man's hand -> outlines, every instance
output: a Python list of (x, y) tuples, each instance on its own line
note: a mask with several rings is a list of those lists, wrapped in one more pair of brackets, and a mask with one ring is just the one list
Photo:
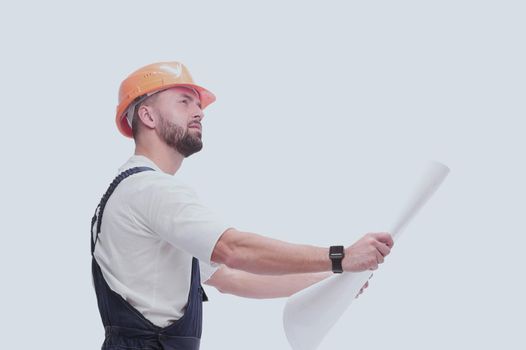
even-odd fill
[(390, 233), (380, 232), (382, 233), (369, 233), (345, 250), (345, 256), (342, 261), (343, 271), (358, 272), (368, 270), (376, 270), (379, 264), (383, 263), (385, 257), (389, 254), (394, 243)]

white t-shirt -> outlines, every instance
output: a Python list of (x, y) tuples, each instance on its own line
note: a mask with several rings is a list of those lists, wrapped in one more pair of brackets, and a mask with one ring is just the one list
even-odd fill
[(100, 233), (95, 249), (94, 255), (110, 288), (119, 294), (154, 324), (163, 328), (183, 316), (188, 297), (191, 277), (192, 257), (199, 259), (202, 283), (209, 279), (217, 268), (211, 261), (211, 256), (216, 243), (223, 232), (230, 228), (215, 217), (211, 211), (201, 204), (195, 192), (172, 175), (162, 172), (154, 162), (143, 156), (134, 155), (119, 169), (119, 173), (132, 167), (145, 166), (152, 168), (156, 171), (146, 171), (132, 175), (121, 182), (109, 199), (104, 210)]

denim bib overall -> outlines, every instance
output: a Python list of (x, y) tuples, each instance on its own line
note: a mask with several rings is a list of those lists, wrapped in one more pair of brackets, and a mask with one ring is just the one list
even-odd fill
[(192, 258), (191, 284), (186, 308), (183, 316), (179, 319), (166, 327), (162, 328), (153, 324), (123, 298), (109, 287), (94, 256), (94, 251), (101, 228), (102, 219), (105, 206), (109, 198), (120, 182), (129, 176), (142, 171), (152, 171), (153, 169), (146, 167), (136, 167), (124, 171), (115, 178), (102, 198), (100, 203), (96, 210), (91, 222), (92, 230), (96, 222), (96, 236), (91, 238), (92, 268), (92, 273), (99, 311), (105, 328), (105, 339), (101, 350), (123, 350), (127, 349), (156, 350), (199, 350), (202, 328), (202, 301), (208, 300), (201, 286), (200, 279), (199, 263), (196, 257)]

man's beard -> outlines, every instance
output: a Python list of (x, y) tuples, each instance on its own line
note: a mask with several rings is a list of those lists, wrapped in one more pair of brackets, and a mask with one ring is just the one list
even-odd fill
[(177, 151), (185, 157), (185, 158), (201, 150), (203, 146), (201, 138), (193, 135), (188, 132), (188, 128), (186, 131), (180, 126), (165, 119), (161, 116), (160, 120), (161, 122), (160, 128), (158, 133), (161, 138), (171, 147)]

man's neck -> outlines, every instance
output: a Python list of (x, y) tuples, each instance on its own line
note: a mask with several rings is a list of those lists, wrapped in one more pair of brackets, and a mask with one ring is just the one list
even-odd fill
[(184, 158), (181, 154), (166, 145), (162, 144), (163, 145), (157, 145), (160, 147), (151, 147), (147, 148), (140, 145), (136, 145), (135, 151), (135, 155), (141, 155), (146, 157), (152, 161), (164, 172), (169, 174), (174, 175), (180, 167)]

